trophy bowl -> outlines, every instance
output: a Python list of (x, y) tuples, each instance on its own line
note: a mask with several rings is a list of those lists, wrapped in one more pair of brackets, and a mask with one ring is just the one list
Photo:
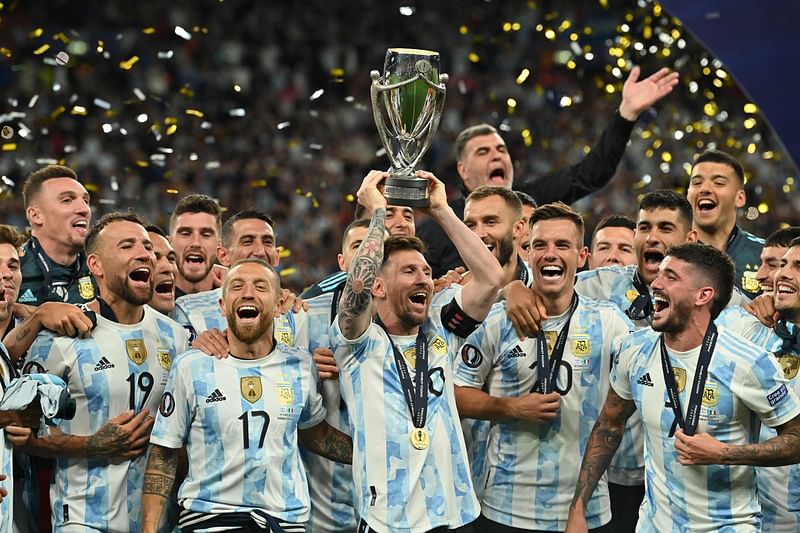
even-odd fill
[(427, 180), (416, 177), (414, 168), (429, 147), (438, 128), (445, 100), (448, 75), (439, 72), (439, 52), (415, 49), (392, 48), (387, 50), (383, 74), (375, 70), (371, 72), (371, 100), (373, 115), (380, 138), (391, 164), (390, 176), (384, 185), (384, 194), (389, 204), (413, 207), (425, 207), (429, 205)]

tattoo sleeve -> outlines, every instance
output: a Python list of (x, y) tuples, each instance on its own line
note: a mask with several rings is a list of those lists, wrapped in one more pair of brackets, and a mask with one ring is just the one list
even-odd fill
[(575, 507), (580, 502), (582, 509), (589, 500), (598, 482), (607, 468), (622, 438), (626, 421), (636, 408), (633, 401), (622, 399), (613, 389), (609, 389), (605, 403), (597, 421), (594, 426), (588, 440), (579, 475), (571, 507)]
[(144, 477), (142, 504), (142, 525), (144, 531), (154, 531), (158, 528), (166, 501), (170, 498), (178, 466), (180, 450), (168, 448), (153, 444), (151, 446)]
[(306, 430), (301, 431), (301, 436), (304, 446), (312, 452), (339, 463), (352, 464), (352, 440), (349, 436), (334, 428), (325, 422), (323, 422), (318, 425)]
[(800, 415), (785, 424), (777, 428), (778, 435), (761, 443), (746, 445), (725, 445), (722, 452), (722, 464), (737, 465), (746, 465), (770, 467), (800, 463)]
[(378, 208), (374, 210), (368, 232), (351, 263), (346, 283), (340, 300), (338, 321), (343, 334), (348, 338), (357, 338), (368, 325), (369, 319), (362, 319), (370, 313), (371, 291), (378, 270), (383, 260), (383, 244), (385, 233), (385, 208)]

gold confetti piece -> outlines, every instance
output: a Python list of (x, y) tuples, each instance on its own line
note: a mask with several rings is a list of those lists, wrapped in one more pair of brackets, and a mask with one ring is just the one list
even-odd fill
[(510, 32), (512, 27), (512, 24), (509, 22), (504, 22), (502, 26), (502, 30), (505, 32)]
[(97, 185), (92, 183), (84, 183), (84, 186), (88, 192), (92, 192), (95, 193), (99, 191), (99, 189)]
[(335, 67), (330, 70), (331, 75), (335, 78), (340, 78), (344, 76), (346, 71), (342, 68), (338, 67)]
[(71, 109), (70, 114), (75, 115), (85, 116), (88, 114), (87, 110), (84, 106), (76, 105)]
[(41, 37), (43, 34), (43, 28), (37, 28), (30, 32), (29, 35), (30, 37), (35, 38)]
[(258, 180), (251, 180), (250, 185), (253, 188), (262, 188), (267, 186), (267, 180), (265, 179), (262, 179)]
[(185, 85), (179, 90), (180, 94), (181, 94), (188, 97), (194, 97), (195, 94), (193, 90), (189, 87)]
[(744, 106), (744, 112), (750, 114), (752, 114), (757, 112), (757, 107), (755, 104), (751, 103), (746, 103)]
[(767, 203), (763, 202), (758, 205), (758, 210), (760, 214), (765, 214), (769, 212), (769, 206)]
[(172, 124), (167, 128), (166, 133), (168, 135), (172, 135), (176, 132), (178, 128), (177, 124)]
[(662, 161), (666, 162), (667, 163), (671, 162), (672, 158), (671, 153), (667, 152), (663, 152), (661, 155)]
[(521, 28), (521, 24), (518, 22), (514, 22), (513, 24), (512, 22), (511, 29), (514, 31), (519, 31)]
[(177, 118), (175, 117), (165, 117), (164, 122), (165, 124), (169, 126), (170, 125), (177, 124)]
[(185, 112), (188, 116), (189, 115), (195, 116), (199, 118), (203, 118), (205, 114), (201, 111), (196, 109), (186, 109)]
[(291, 256), (291, 250), (282, 246), (278, 246), (278, 253), (280, 258), (287, 258)]
[(297, 269), (293, 267), (289, 267), (281, 270), (280, 275), (282, 277), (287, 277), (293, 275), (297, 273)]
[(14, 151), (18, 148), (16, 143), (4, 143), (1, 148), (3, 152), (7, 152)]
[(577, 66), (576, 62), (574, 60), (570, 59), (566, 64), (567, 68), (571, 70), (574, 70)]
[(656, 3), (655, 3), (653, 8), (653, 12), (654, 16), (658, 17), (661, 16), (662, 12), (662, 7), (660, 4)]
[(768, 159), (772, 159), (776, 156), (775, 155), (774, 151), (770, 150), (767, 150), (769, 151), (765, 151), (762, 155), (762, 158), (768, 160)]
[(612, 94), (615, 92), (615, 88), (613, 84), (606, 84), (605, 89), (605, 90), (608, 94)]
[(793, 179), (795, 178), (791, 177), (792, 176), (786, 178), (786, 184), (791, 185), (793, 185), (795, 180)]
[(149, 167), (149, 162), (145, 160), (137, 160), (136, 163), (136, 165), (142, 168), (146, 168)]
[(461, 25), (459, 28), (459, 33), (462, 35), (466, 35), (468, 32), (469, 31), (467, 26), (465, 25)]
[(545, 37), (549, 40), (555, 40), (556, 35), (555, 31), (551, 29), (547, 29), (545, 32)]
[(704, 112), (707, 116), (712, 116), (716, 115), (718, 111), (718, 107), (715, 102), (709, 102), (705, 104), (703, 108)]
[(51, 121), (52, 120), (53, 120), (63, 113), (66, 109), (64, 106), (59, 106), (53, 110), (50, 114)]
[(129, 59), (125, 61), (123, 61), (119, 63), (119, 67), (124, 70), (129, 70), (140, 60), (139, 56), (134, 55)]
[(168, 194), (171, 194), (176, 195), (179, 193), (178, 189), (172, 188), (168, 188), (164, 191)]
[(522, 84), (523, 83), (527, 80), (530, 75), (530, 71), (528, 68), (524, 68), (517, 77), (516, 79), (516, 83), (518, 84)]
[(97, 47), (96, 45), (96, 50), (98, 53), (102, 53), (104, 49), (104, 43), (102, 40), (98, 40)]
[(50, 44), (46, 43), (45, 43), (35, 50), (33, 52), (34, 55), (41, 55), (46, 52), (50, 48)]
[(480, 58), (478, 54), (474, 52), (470, 52), (468, 56), (469, 61), (473, 63), (478, 63), (480, 60)]
[(68, 36), (62, 32), (56, 33), (53, 37), (54, 40), (58, 40), (65, 44), (69, 44), (70, 40)]
[(153, 27), (147, 27), (142, 30), (142, 32), (143, 34), (150, 35), (155, 33), (156, 31), (157, 30)]
[(7, 58), (11, 58), (12, 54), (11, 50), (7, 48), (3, 47), (0, 47), (0, 54)]
[(347, 194), (345, 198), (347, 200), (345, 201), (351, 202), (351, 203), (355, 201), (355, 196), (352, 194)]
[(509, 109), (512, 110), (517, 107), (517, 101), (513, 98), (508, 98), (506, 103)]
[(745, 119), (743, 124), (746, 129), (750, 129), (754, 128), (757, 124), (757, 122), (754, 118), (750, 117), (750, 118)]
[(755, 143), (749, 143), (747, 147), (747, 152), (750, 154), (754, 154), (756, 151), (757, 147)]
[(238, 84), (234, 84), (233, 88), (235, 92), (241, 92), (241, 88)]

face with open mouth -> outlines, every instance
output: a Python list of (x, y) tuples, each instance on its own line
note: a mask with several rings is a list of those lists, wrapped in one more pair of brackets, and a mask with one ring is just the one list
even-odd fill
[(392, 253), (390, 258), (386, 260), (379, 273), (385, 293), (387, 299), (392, 312), (406, 329), (412, 329), (422, 324), (427, 317), (433, 293), (433, 281), (431, 275), (431, 269), (421, 254), (415, 250), (400, 250)]
[(458, 171), (468, 191), (471, 191), (482, 185), (494, 185), (510, 188), (513, 184), (513, 165), (505, 143), (498, 133), (493, 133), (486, 135), (479, 135), (472, 138), (465, 144), (461, 157), (457, 164)]
[(765, 246), (760, 255), (760, 265), (755, 277), (759, 283), (763, 294), (774, 295), (774, 283), (775, 275), (779, 269), (781, 264), (781, 259), (787, 250), (787, 248), (782, 246)]
[(102, 240), (101, 244), (95, 254), (101, 259), (102, 267), (98, 284), (103, 280), (108, 290), (132, 305), (142, 305), (151, 301), (153, 294), (155, 259), (152, 241), (143, 226), (131, 221), (120, 220), (112, 222), (102, 229), (98, 238)]
[(89, 194), (81, 183), (69, 177), (47, 179), (43, 182), (39, 191), (30, 202), (33, 209), (31, 220), (33, 226), (39, 234), (77, 251), (82, 250), (91, 222), (91, 211), (89, 201)]
[(658, 208), (646, 210), (640, 210), (634, 237), (634, 245), (638, 266), (638, 270), (644, 282), (649, 286), (658, 275), (659, 268), (668, 248), (694, 239), (694, 232), (682, 221), (678, 209)]
[(774, 298), (775, 308), (781, 315), (785, 319), (796, 324), (800, 321), (800, 246), (793, 246), (786, 251), (781, 260), (781, 266), (775, 274), (774, 279), (775, 288), (774, 293)]
[(231, 333), (243, 343), (250, 344), (262, 339), (266, 335), (271, 335), (271, 329), (279, 300), (275, 274), (262, 264), (255, 262), (247, 262), (240, 264), (228, 271), (223, 288), (223, 297), (220, 302), (225, 313)]
[(529, 265), (534, 275), (533, 285), (540, 294), (546, 299), (556, 299), (567, 294), (571, 294), (574, 286), (575, 273), (585, 262), (588, 252), (582, 244), (582, 240), (578, 229), (572, 220), (563, 218), (536, 221), (530, 231)]
[(8, 243), (2, 243), (0, 246), (0, 283), (3, 283), (0, 287), (0, 321), (5, 321), (11, 314), (13, 304), (17, 299), (22, 278), (19, 255), (15, 246)]
[(213, 214), (203, 212), (191, 213), (187, 212), (180, 215), (175, 219), (170, 239), (176, 253), (179, 276), (191, 283), (196, 283), (205, 279), (210, 273), (216, 259), (216, 252), (219, 241), (216, 220)]
[(667, 255), (661, 263), (658, 275), (651, 285), (653, 296), (654, 312), (651, 325), (655, 331), (670, 333), (681, 333), (685, 328), (690, 316), (694, 298), (697, 291), (690, 274), (690, 265), (683, 261)]
[(150, 306), (162, 313), (169, 314), (174, 310), (175, 304), (175, 278), (177, 270), (176, 263), (176, 256), (175, 252), (167, 239), (158, 233), (152, 232), (147, 232), (153, 244), (153, 250), (155, 254), (154, 289), (153, 296), (149, 303)]
[(491, 195), (486, 197), (471, 199), (466, 203), (464, 213), (464, 224), (477, 235), (503, 266), (509, 263), (515, 251), (514, 238), (522, 233), (522, 225), (512, 209), (508, 206), (503, 198), (497, 195)]
[(687, 191), (687, 198), (692, 207), (695, 225), (706, 231), (714, 231), (736, 222), (736, 209), (744, 206), (746, 199), (742, 183), (731, 166), (722, 163), (702, 162), (694, 166)]

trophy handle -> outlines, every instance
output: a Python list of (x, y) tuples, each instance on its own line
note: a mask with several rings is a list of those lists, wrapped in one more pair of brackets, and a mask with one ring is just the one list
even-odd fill
[(370, 92), (373, 115), (381, 141), (384, 147), (391, 147), (392, 145), (384, 120), (379, 100), (383, 93), (411, 84), (419, 80), (423, 81), (427, 86), (443, 96), (435, 99), (434, 109), (431, 122), (418, 133), (429, 131), (418, 151), (418, 156), (406, 164), (396, 158), (391, 149), (385, 150), (393, 168), (398, 169), (409, 168), (413, 169), (431, 145), (433, 135), (437, 132), (443, 109), (446, 93), (446, 83), (450, 77), (445, 73), (438, 75), (441, 83), (437, 84), (418, 72), (414, 77), (392, 84), (383, 84), (378, 70), (373, 70), (370, 74), (373, 81), (370, 88)]

